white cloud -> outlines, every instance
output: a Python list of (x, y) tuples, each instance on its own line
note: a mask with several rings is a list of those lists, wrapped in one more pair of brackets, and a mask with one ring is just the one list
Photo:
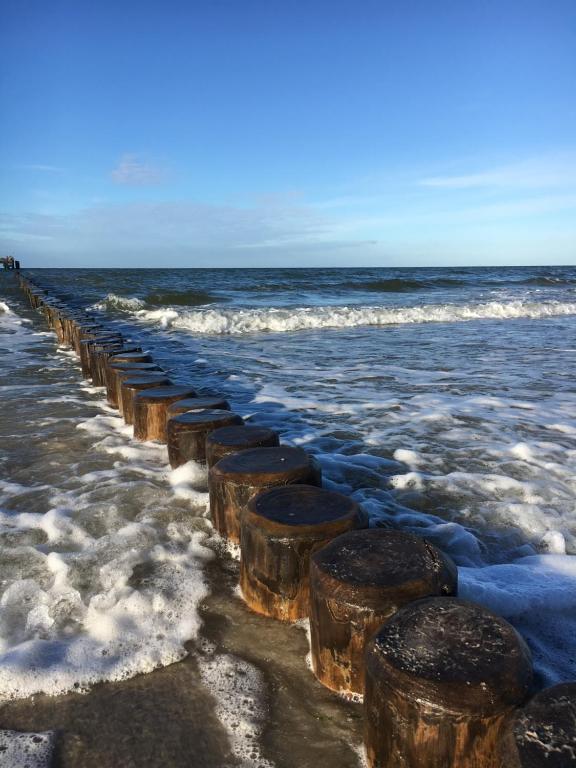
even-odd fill
[(460, 175), (450, 175), (427, 177), (418, 181), (419, 186), (445, 189), (515, 188), (520, 189), (540, 189), (572, 186), (576, 187), (576, 153), (566, 153), (556, 155), (532, 158), (519, 162), (477, 172)]
[(5, 215), (0, 217), (0, 234), (17, 238), (40, 237), (52, 239), (56, 248), (70, 250), (90, 244), (101, 250), (128, 251), (173, 248), (193, 250), (197, 249), (232, 250), (241, 247), (258, 247), (317, 241), (327, 231), (327, 223), (307, 209), (292, 207), (260, 207), (244, 208), (180, 202), (166, 203), (135, 203), (95, 206), (67, 215), (45, 215), (36, 213)]
[(25, 170), (35, 171), (45, 173), (61, 173), (65, 170), (62, 168), (57, 166), (46, 164), (25, 164), (18, 167)]
[(159, 184), (165, 179), (166, 175), (165, 169), (153, 165), (143, 160), (134, 154), (124, 154), (120, 159), (117, 166), (111, 172), (111, 177), (116, 184), (132, 186), (147, 186)]

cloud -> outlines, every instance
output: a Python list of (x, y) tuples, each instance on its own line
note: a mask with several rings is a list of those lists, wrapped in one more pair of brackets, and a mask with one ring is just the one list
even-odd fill
[(17, 167), (21, 169), (46, 173), (61, 173), (65, 170), (62, 168), (57, 166), (46, 164), (25, 164)]
[(117, 184), (131, 186), (149, 186), (159, 184), (165, 179), (166, 175), (165, 169), (155, 166), (144, 161), (134, 154), (124, 154), (120, 159), (116, 168), (111, 171), (111, 178)]
[(28, 241), (41, 238), (51, 249), (64, 251), (85, 250), (102, 252), (108, 250), (127, 253), (174, 250), (190, 252), (205, 251), (225, 253), (241, 248), (280, 247), (289, 244), (314, 243), (326, 236), (329, 228), (327, 222), (306, 208), (279, 206), (242, 208), (231, 206), (201, 204), (185, 202), (133, 203), (94, 206), (68, 215), (28, 214), (7, 214), (0, 217), (0, 236), (12, 240)]
[(511, 164), (462, 175), (437, 176), (419, 179), (418, 186), (444, 189), (468, 189), (495, 188), (540, 189), (572, 186), (576, 187), (576, 153), (566, 153), (557, 155), (534, 158)]

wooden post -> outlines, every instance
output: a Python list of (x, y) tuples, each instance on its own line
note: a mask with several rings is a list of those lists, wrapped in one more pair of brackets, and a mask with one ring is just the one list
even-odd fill
[(453, 597), (433, 597), (409, 603), (392, 616), (367, 645), (365, 691), (365, 743), (368, 766), (375, 768), (500, 768), (498, 750), (503, 724), (514, 708), (523, 703), (530, 689), (532, 678), (531, 656), (527, 646), (510, 624), (482, 607)]
[(311, 655), (314, 674), (326, 687), (346, 695), (362, 695), (364, 691), (364, 656), (365, 644), (375, 631), (403, 605), (414, 600), (430, 596), (455, 595), (457, 590), (457, 568), (450, 559), (425, 540), (410, 533), (381, 529), (350, 532), (335, 539), (312, 557), (310, 572), (311, 596), (310, 630), (311, 634)]
[(72, 312), (63, 318), (64, 341), (71, 348), (76, 349), (76, 342), (78, 330), (79, 328), (89, 326), (95, 326), (96, 324), (94, 319), (83, 312), (77, 311), (79, 312)]
[(215, 410), (230, 410), (230, 405), (228, 401), (220, 396), (215, 395), (213, 396), (202, 396), (184, 399), (178, 401), (170, 405), (167, 410), (167, 419), (194, 410), (206, 409)]
[(240, 582), (243, 598), (251, 609), (258, 613), (284, 621), (295, 621), (310, 615), (309, 565), (311, 554), (338, 535), (366, 524), (365, 517), (356, 503), (349, 497), (314, 486), (300, 484), (276, 487), (258, 494), (249, 501), (241, 516), (240, 527), (241, 562), (240, 569)]
[(110, 344), (94, 345), (90, 350), (92, 368), (93, 382), (95, 386), (106, 386), (106, 381), (107, 361), (113, 355), (132, 352), (142, 352), (139, 346), (123, 342), (119, 344)]
[(103, 326), (95, 323), (83, 323), (76, 326), (73, 345), (77, 355), (81, 358), (81, 346), (80, 348), (81, 341), (96, 337), (98, 335), (105, 334), (106, 330)]
[(247, 449), (263, 447), (277, 447), (279, 443), (279, 435), (269, 428), (250, 425), (242, 426), (231, 426), (218, 428), (209, 434), (206, 439), (206, 462), (209, 468), (218, 462), (222, 457)]
[(501, 768), (574, 768), (576, 764), (576, 682), (569, 682), (555, 685), (538, 693), (525, 707), (518, 710), (508, 724), (501, 745)]
[(134, 400), (134, 437), (139, 441), (156, 440), (166, 443), (166, 415), (168, 406), (173, 402), (190, 397), (194, 397), (196, 393), (192, 388), (185, 386), (166, 386), (139, 393)]
[(126, 424), (130, 425), (134, 424), (134, 398), (139, 392), (160, 387), (167, 387), (172, 385), (171, 380), (165, 372), (145, 372), (141, 374), (133, 373), (125, 377), (119, 375), (120, 389), (120, 410)]
[(91, 347), (99, 343), (120, 343), (122, 339), (121, 334), (109, 334), (98, 335), (84, 339), (80, 343), (80, 359), (82, 374), (85, 379), (92, 378), (90, 351)]
[[(169, 461), (172, 468), (176, 468), (191, 460), (204, 463), (206, 459), (206, 438), (208, 434), (218, 427), (243, 424), (243, 419), (238, 415), (228, 410), (206, 409), (185, 412), (169, 418), (167, 422), (167, 440)], [(196, 398), (200, 401), (204, 398)], [(189, 401), (193, 402), (194, 398)]]
[(321, 485), (321, 471), (316, 461), (302, 449), (283, 446), (269, 448), (259, 448), (246, 450), (226, 456), (209, 470), (209, 492), (212, 521), (217, 531), (224, 537), (236, 543), (240, 541), (240, 517), (251, 498), (261, 491), (279, 485), (300, 484)]
[(153, 372), (163, 372), (162, 368), (154, 362), (129, 362), (111, 363), (109, 358), (106, 374), (107, 399), (110, 405), (119, 409), (119, 396), (121, 400), (121, 394), (120, 389), (122, 380), (138, 375)]

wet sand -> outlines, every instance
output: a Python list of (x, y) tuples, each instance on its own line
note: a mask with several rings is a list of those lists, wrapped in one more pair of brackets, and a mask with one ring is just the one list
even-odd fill
[[(354, 748), (361, 740), (362, 709), (360, 705), (344, 701), (323, 688), (314, 678), (304, 662), (309, 646), (304, 630), (298, 626), (283, 624), (252, 613), (234, 592), (239, 565), (223, 552), (206, 568), (211, 591), (201, 608), (204, 625), (198, 642), (191, 646), (189, 656), (181, 662), (120, 683), (99, 684), (86, 694), (69, 694), (57, 697), (37, 696), (0, 705), (0, 728), (13, 730), (58, 732), (54, 765), (63, 768), (130, 768), (137, 766), (219, 768), (249, 764), (257, 767), (260, 761), (252, 759), (247, 763), (233, 755), (228, 734), (215, 712), (217, 702), (202, 681), (199, 667), (208, 655), (232, 654), (257, 668), (264, 678), (262, 731), (258, 752), (268, 761), (279, 768), (357, 768), (360, 759)], [(239, 694), (238, 707), (243, 705)]]

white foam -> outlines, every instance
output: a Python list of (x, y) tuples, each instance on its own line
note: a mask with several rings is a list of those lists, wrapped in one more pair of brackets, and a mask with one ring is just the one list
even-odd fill
[(570, 668), (574, 651), (573, 640), (576, 635), (576, 557), (560, 555), (542, 555), (521, 558), (511, 563), (474, 568), (459, 568), (459, 597), (479, 602), (513, 622), (530, 644), (537, 669), (546, 669), (548, 685), (565, 680), (565, 670)]
[[(105, 412), (78, 423), (78, 431), (71, 430), (70, 440), (77, 434), (84, 442), (82, 451), (66, 456), (65, 445), (59, 448), (62, 465), (51, 486), (1, 482), (0, 503), (9, 502), (13, 511), (0, 511), (0, 531), (29, 536), (35, 531), (43, 532), (42, 546), (16, 546), (0, 551), (0, 568), (5, 584), (0, 603), (0, 700), (24, 697), (40, 692), (51, 694), (84, 690), (99, 681), (120, 680), (177, 661), (186, 655), (185, 643), (197, 635), (201, 624), (197, 608), (207, 593), (203, 567), (214, 553), (206, 546), (210, 538), (196, 524), (206, 510), (205, 471), (191, 465), (174, 474), (174, 493), (165, 481), (169, 472), (164, 445), (133, 443), (130, 430), (118, 416)], [(39, 512), (26, 511), (26, 498), (41, 493), (48, 510)], [(110, 455), (118, 458), (113, 465), (97, 457)], [(67, 473), (65, 461), (74, 461)], [(86, 402), (88, 414), (95, 403)]]
[(92, 306), (93, 309), (101, 310), (114, 309), (125, 311), (136, 311), (145, 305), (145, 302), (139, 299), (132, 297), (126, 297), (113, 293), (109, 293), (106, 297)]
[(168, 481), (171, 486), (176, 497), (182, 499), (186, 499), (193, 503), (196, 507), (203, 508), (207, 513), (209, 505), (209, 494), (205, 491), (198, 489), (207, 487), (207, 469), (195, 462), (191, 461), (168, 473), (167, 477)]
[(225, 727), (229, 737), (232, 752), (241, 768), (273, 768), (273, 763), (262, 757), (258, 741), (263, 729), (266, 712), (263, 699), (264, 695), (264, 680), (260, 672), (247, 662), (231, 655), (218, 654), (201, 658), (199, 668), (202, 681), (216, 699), (216, 714)]
[(55, 732), (22, 732), (7, 730), (0, 730), (0, 765), (4, 768), (47, 768), (51, 765), (55, 742)]
[[(138, 308), (135, 315), (140, 319), (150, 322), (158, 322), (164, 327), (171, 326), (195, 333), (216, 335), (229, 334), (246, 334), (258, 332), (291, 332), (312, 329), (409, 324), (457, 322), (488, 319), (540, 318), (572, 315), (576, 314), (576, 303), (555, 301), (537, 302), (516, 300), (507, 302), (496, 301), (471, 304), (422, 305), (407, 307), (367, 306), (339, 306), (237, 309), (218, 308), (180, 312), (170, 307), (151, 311)], [(126, 302), (139, 300), (123, 300), (123, 308), (132, 309)]]

